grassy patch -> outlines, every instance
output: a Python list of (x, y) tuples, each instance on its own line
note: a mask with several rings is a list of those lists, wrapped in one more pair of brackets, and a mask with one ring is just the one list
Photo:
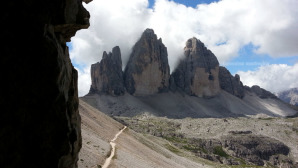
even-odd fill
[(183, 145), (182, 147), (187, 150), (190, 151), (194, 152), (198, 150), (199, 149), (192, 145), (188, 144), (187, 144), (188, 145)]
[(169, 144), (165, 144), (164, 146), (169, 150), (174, 153), (176, 154), (180, 154), (181, 152), (175, 147)]
[(174, 136), (168, 137), (170, 136), (165, 136), (167, 137), (162, 137), (165, 139), (171, 142), (180, 143), (186, 144), (187, 143), (187, 139)]
[(189, 151), (195, 153), (198, 151), (200, 151), (206, 154), (208, 153), (206, 149), (198, 147), (199, 146), (190, 145), (192, 144), (188, 144), (186, 145), (181, 146), (184, 148), (184, 149)]
[(215, 146), (213, 149), (213, 154), (219, 155), (219, 156), (227, 158), (228, 157), (230, 156), (223, 150), (221, 146)]

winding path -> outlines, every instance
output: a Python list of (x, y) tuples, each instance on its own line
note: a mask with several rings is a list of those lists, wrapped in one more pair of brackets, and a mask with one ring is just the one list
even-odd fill
[(116, 143), (113, 141), (117, 141), (116, 140), (121, 133), (128, 127), (124, 126), (124, 128), (120, 130), (110, 142), (110, 144), (112, 148), (110, 156), (107, 158), (103, 166), (101, 167), (104, 168), (108, 168), (108, 167), (110, 164), (112, 159), (115, 154), (115, 149)]

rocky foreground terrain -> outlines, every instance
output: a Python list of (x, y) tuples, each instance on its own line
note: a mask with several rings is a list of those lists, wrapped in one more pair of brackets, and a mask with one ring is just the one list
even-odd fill
[(270, 117), (267, 115), (260, 115), (247, 117), (223, 118), (200, 118), (170, 119), (163, 117), (157, 117), (149, 116), (144, 114), (136, 117), (114, 117), (114, 119), (96, 109), (80, 99), (79, 111), (82, 118), (82, 134), (83, 142), (79, 157), (78, 167), (100, 167), (109, 155), (111, 149), (109, 142), (120, 129), (126, 125), (129, 127), (116, 139), (116, 155), (113, 157), (111, 167), (149, 168), (154, 167), (170, 168), (175, 167), (250, 167), (297, 167), (298, 149), (298, 118), (286, 118)]
[(272, 118), (265, 115), (260, 115), (255, 118), (247, 117), (216, 119), (212, 118), (202, 119), (194, 119), (190, 118), (182, 119), (171, 119), (156, 117), (141, 116), (132, 118), (121, 117), (117, 117), (117, 120), (127, 125), (132, 129), (140, 133), (153, 135), (168, 140), (172, 146), (178, 149), (176, 153), (180, 150), (184, 150), (189, 151), (196, 156), (219, 163), (230, 165), (248, 165), (269, 166), (293, 167), (298, 166), (297, 162), (298, 154), (298, 133), (297, 135), (298, 122), (297, 118)]

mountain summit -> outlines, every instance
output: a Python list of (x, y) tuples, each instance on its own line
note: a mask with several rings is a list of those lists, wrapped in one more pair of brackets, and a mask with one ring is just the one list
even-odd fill
[(166, 91), (168, 91), (169, 84), (170, 70), (168, 62), (168, 58), (167, 49), (162, 42), (161, 38), (158, 40), (156, 35), (152, 29), (146, 29), (142, 35), (139, 41), (134, 46), (127, 65), (124, 72), (124, 80), (127, 92), (133, 95), (149, 95)]
[(91, 85), (89, 93), (107, 93), (107, 94), (119, 96), (124, 94), (125, 90), (123, 82), (122, 62), (120, 48), (117, 46), (112, 49), (112, 50), (113, 51), (108, 54), (104, 51), (102, 59), (101, 61), (91, 65)]
[(178, 66), (172, 75), (174, 79), (176, 85), (184, 91), (189, 95), (192, 95), (202, 97), (212, 97), (218, 94), (220, 89), (218, 76), (219, 72), (219, 63), (215, 55), (211, 51), (207, 49), (201, 41), (194, 37), (188, 40), (184, 49), (184, 59), (180, 62)]

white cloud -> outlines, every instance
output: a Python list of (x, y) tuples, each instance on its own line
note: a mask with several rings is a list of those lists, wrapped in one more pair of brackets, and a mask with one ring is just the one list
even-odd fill
[(294, 88), (298, 87), (298, 63), (294, 64), (296, 65), (291, 66), (284, 64), (276, 64), (261, 66), (255, 71), (248, 71), (246, 72), (240, 71), (236, 73), (239, 74), (244, 85), (250, 86), (254, 85), (258, 85), (263, 88), (272, 92), (276, 93), (280, 91), (286, 90), (290, 88)]
[(88, 68), (82, 69), (82, 70), (78, 68), (75, 69), (78, 71), (78, 93), (80, 97), (86, 95), (89, 91), (91, 83), (90, 70), (89, 66)]
[(167, 0), (156, 0), (153, 9), (148, 9), (148, 0), (94, 0), (85, 6), (91, 15), (90, 21), (91, 25), (88, 30), (81, 30), (72, 38), (73, 50), (70, 51), (71, 59), (78, 64), (81, 64), (90, 68), (91, 64), (100, 61), (103, 51), (111, 51), (112, 48), (117, 45), (121, 48), (123, 64), (125, 65), (128, 59), (131, 49), (142, 33), (147, 28), (153, 28), (158, 37), (162, 38), (164, 43), (168, 49), (169, 63), (172, 71), (179, 58), (183, 55), (183, 48), (187, 39), (193, 37), (199, 38), (218, 58), (221, 64), (237, 56), (239, 49), (248, 44), (252, 44), (258, 47), (255, 52), (264, 54), (268, 54), (273, 57), (277, 57), (298, 55), (298, 19), (297, 0), (222, 0), (216, 3), (206, 4), (201, 4), (194, 8), (189, 7)]

